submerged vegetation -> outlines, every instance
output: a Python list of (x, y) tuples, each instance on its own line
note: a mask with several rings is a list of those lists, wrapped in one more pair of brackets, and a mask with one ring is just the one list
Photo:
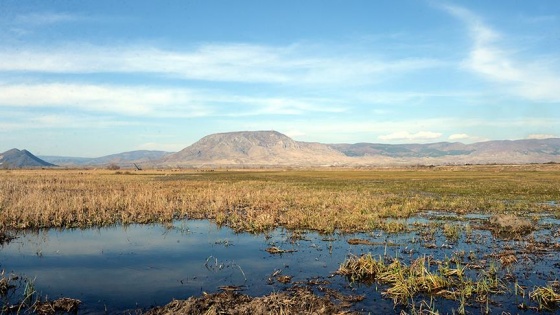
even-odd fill
[[(199, 172), (186, 170), (174, 171), (142, 171), (123, 173), (104, 171), (52, 170), (30, 171), (0, 171), (0, 230), (38, 228), (82, 228), (135, 223), (162, 223), (184, 218), (201, 218), (213, 220), (219, 225), (227, 225), (238, 231), (262, 232), (281, 226), (290, 229), (316, 230), (327, 233), (335, 231), (366, 231), (379, 228), (400, 233), (405, 226), (402, 222), (384, 220), (388, 218), (406, 218), (423, 210), (441, 210), (459, 213), (480, 212), (513, 214), (544, 211), (555, 214), (560, 213), (557, 203), (560, 199), (560, 168), (556, 165), (530, 165), (526, 166), (485, 166), (445, 167), (422, 169), (330, 170), (308, 170), (284, 171), (280, 170)], [(453, 239), (455, 232), (451, 226), (447, 233)]]
[(490, 267), (489, 270), (479, 269), (473, 275), (469, 276), (468, 267), (457, 260), (437, 261), (428, 256), (419, 257), (407, 265), (397, 258), (373, 258), (371, 254), (359, 256), (352, 256), (340, 265), (338, 273), (348, 277), (351, 282), (379, 283), (388, 287), (382, 294), (391, 299), (396, 304), (415, 306), (415, 300), (420, 295), (426, 295), (459, 301), (457, 311), (460, 315), (465, 313), (465, 306), (468, 301), (473, 301), (484, 304), (490, 300), (490, 295), (503, 293), (506, 288), (505, 283), (498, 276), (497, 272)]

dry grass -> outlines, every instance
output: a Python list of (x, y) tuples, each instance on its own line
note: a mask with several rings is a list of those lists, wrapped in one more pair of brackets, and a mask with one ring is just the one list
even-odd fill
[(496, 214), (490, 218), (489, 223), (490, 229), (496, 234), (501, 237), (507, 238), (511, 238), (520, 237), (528, 234), (536, 229), (536, 224), (530, 220), (513, 214)]
[[(479, 270), (476, 279), (467, 278), (464, 267), (457, 263), (443, 262), (437, 262), (426, 256), (417, 258), (408, 265), (395, 258), (388, 265), (383, 258), (376, 259), (370, 254), (359, 256), (352, 256), (342, 263), (337, 273), (348, 277), (352, 282), (377, 283), (388, 286), (382, 294), (386, 297), (391, 298), (395, 304), (407, 305), (413, 308), (415, 299), (420, 295), (428, 295), (434, 297), (441, 297), (459, 301), (459, 314), (468, 300), (474, 300), (480, 303), (487, 303), (490, 295), (503, 293), (504, 283), (490, 270)], [(436, 265), (437, 269), (433, 270), (432, 265)]]
[(536, 301), (539, 305), (539, 309), (546, 309), (551, 310), (556, 308), (560, 302), (560, 293), (557, 293), (551, 285), (544, 287), (536, 287), (529, 295), (532, 300)]
[(406, 226), (398, 220), (385, 222), (387, 218), (405, 218), (425, 209), (433, 209), (460, 212), (479, 212), (560, 211), (559, 207), (547, 202), (560, 200), (560, 166), (554, 165), (516, 167), (489, 166), (481, 167), (446, 167), (427, 170), (400, 169), (390, 170), (370, 170), (232, 171), (201, 172), (189, 171), (150, 171), (117, 173), (109, 171), (37, 170), (0, 171), (0, 229), (14, 229), (64, 227), (87, 227), (120, 224), (168, 222), (182, 218), (204, 218), (214, 220), (221, 225), (227, 225), (238, 231), (261, 232), (280, 226), (290, 229), (309, 229), (329, 233), (335, 231), (365, 231), (378, 228), (400, 233)]
[(150, 315), (187, 314), (204, 314), (208, 315), (215, 314), (246, 314), (250, 315), (265, 314), (276, 314), (280, 315), (299, 314), (351, 314), (340, 304), (336, 304), (327, 296), (319, 296), (314, 294), (308, 289), (299, 287), (295, 287), (286, 292), (274, 293), (261, 297), (251, 297), (237, 292), (229, 291), (213, 294), (206, 294), (200, 297), (192, 297), (186, 300), (176, 300), (163, 307), (156, 307), (145, 314)]

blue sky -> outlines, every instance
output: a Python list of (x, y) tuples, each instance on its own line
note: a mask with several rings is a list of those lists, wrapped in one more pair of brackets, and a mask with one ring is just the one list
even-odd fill
[(245, 130), (277, 130), (297, 140), (331, 143), (421, 143), (445, 141), (475, 142), (488, 140), (560, 137), (560, 3), (556, 1), (261, 1), (0, 1), (0, 152), (16, 147), (38, 154), (93, 157), (140, 149), (177, 151), (212, 133)]

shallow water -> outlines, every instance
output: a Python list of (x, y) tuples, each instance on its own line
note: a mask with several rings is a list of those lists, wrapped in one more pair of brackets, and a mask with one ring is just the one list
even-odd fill
[[(35, 289), (52, 300), (61, 297), (77, 298), (83, 302), (79, 313), (121, 313), (127, 310), (144, 309), (156, 305), (164, 305), (174, 298), (181, 299), (217, 291), (224, 285), (244, 286), (243, 293), (258, 297), (291, 286), (268, 280), (275, 271), (293, 277), (292, 283), (318, 277), (331, 283), (327, 286), (346, 294), (365, 294), (367, 299), (356, 304), (353, 309), (379, 314), (398, 312), (399, 308), (394, 309), (392, 301), (381, 297), (384, 287), (351, 284), (344, 277), (332, 275), (349, 254), (358, 255), (371, 252), (375, 256), (398, 257), (406, 263), (427, 254), (440, 261), (458, 254), (468, 263), (469, 253), (481, 260), (492, 261), (492, 254), (509, 247), (520, 252), (520, 261), (506, 270), (516, 275), (519, 283), (531, 289), (537, 285), (541, 286), (559, 277), (560, 255), (555, 249), (522, 259), (521, 251), (531, 237), (553, 244), (558, 242), (558, 224), (545, 218), (546, 227), (521, 240), (495, 239), (489, 231), (474, 229), (468, 241), (463, 231), (458, 242), (449, 241), (438, 228), (429, 241), (424, 237), (432, 222), (441, 224), (443, 215), (428, 213), (406, 220), (412, 229), (406, 233), (390, 234), (380, 231), (365, 233), (327, 236), (312, 232), (302, 234), (303, 239), (293, 238), (291, 232), (279, 228), (267, 234), (254, 235), (245, 233), (236, 234), (230, 228), (219, 228), (209, 221), (177, 221), (172, 226), (150, 225), (136, 225), (84, 230), (48, 230), (37, 232), (20, 232), (17, 238), (0, 249), (0, 268), (34, 280)], [(520, 300), (511, 293), (496, 297), (497, 304), (492, 309), (518, 313), (516, 306)], [(438, 299), (437, 309), (445, 313), (457, 308), (457, 303)], [(485, 216), (472, 215), (459, 221), (447, 221), (464, 227), (470, 220), (475, 223), (485, 220)], [(367, 239), (377, 245), (348, 245), (347, 240), (353, 238)], [(295, 252), (274, 255), (264, 251), (271, 246)], [(480, 305), (470, 305), (471, 312), (480, 312)]]

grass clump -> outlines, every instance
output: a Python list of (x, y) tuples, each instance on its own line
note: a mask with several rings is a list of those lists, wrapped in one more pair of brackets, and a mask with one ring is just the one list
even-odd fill
[(560, 301), (560, 294), (554, 289), (552, 285), (549, 285), (545, 287), (536, 287), (533, 291), (529, 293), (530, 298), (538, 303), (540, 309), (552, 310), (558, 308)]
[(373, 283), (376, 279), (377, 275), (383, 273), (387, 270), (387, 267), (381, 259), (376, 259), (370, 253), (360, 256), (351, 256), (341, 264), (337, 273), (346, 276), (353, 282), (360, 282)]
[(535, 230), (536, 226), (531, 220), (512, 214), (498, 214), (493, 216), (489, 220), (489, 225), (491, 230), (497, 235), (504, 238), (514, 238), (524, 236), (530, 233)]
[(407, 265), (398, 259), (392, 259), (388, 264), (383, 257), (376, 259), (370, 254), (359, 256), (351, 256), (340, 265), (337, 273), (346, 276), (350, 281), (371, 284), (376, 283), (387, 286), (382, 295), (393, 300), (395, 305), (405, 305), (415, 310), (415, 298), (420, 295), (424, 296), (441, 297), (459, 302), (458, 313), (464, 314), (467, 302), (472, 300), (488, 306), (490, 295), (503, 293), (504, 285), (492, 268), (487, 271), (482, 270), (477, 278), (467, 278), (466, 267), (456, 262), (448, 261), (433, 261), (430, 257), (424, 256), (417, 258)]

